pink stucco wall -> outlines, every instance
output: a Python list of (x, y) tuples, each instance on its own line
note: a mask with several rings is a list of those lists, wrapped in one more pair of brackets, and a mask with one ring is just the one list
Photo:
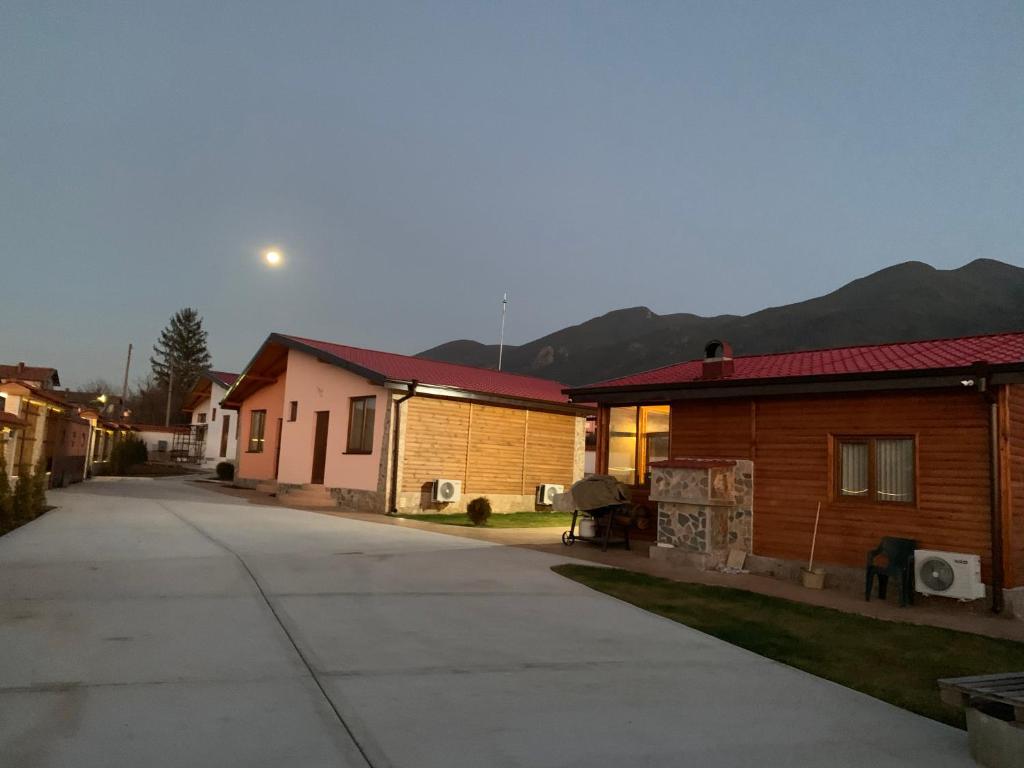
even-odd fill
[[(240, 428), (238, 447), (239, 465), (238, 474), (239, 478), (259, 480), (274, 480), (274, 463), (277, 444), (277, 420), (282, 417), (284, 397), (289, 372), (280, 376), (276, 382), (261, 389), (245, 400), (239, 412)], [(251, 422), (251, 414), (252, 410), (267, 410), (264, 448), (263, 453), (252, 453), (248, 452)], [(284, 451), (282, 445), (282, 463), (284, 458)]]
[[(319, 362), (314, 356), (292, 349), (289, 353), (287, 382), (283, 399), (284, 433), (278, 479), (280, 483), (305, 484), (311, 481), (316, 411), (329, 411), (327, 452), (324, 482), (325, 487), (376, 490), (381, 456), (381, 440), (388, 393), (381, 387), (370, 383), (366, 379), (335, 366)], [(367, 455), (346, 454), (350, 398), (376, 395), (373, 452)], [(297, 421), (288, 421), (291, 401), (298, 401)]]

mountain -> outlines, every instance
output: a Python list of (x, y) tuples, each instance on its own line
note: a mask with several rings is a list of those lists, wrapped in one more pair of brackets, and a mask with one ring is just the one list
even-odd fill
[[(594, 382), (702, 356), (704, 344), (713, 337), (729, 341), (738, 355), (958, 336), (1024, 329), (1024, 269), (994, 260), (979, 259), (954, 270), (940, 270), (921, 262), (907, 262), (883, 269), (818, 298), (748, 314), (705, 317), (686, 313), (659, 315), (643, 306), (617, 310), (519, 346), (505, 345), (502, 370), (530, 374), (577, 385)], [(446, 361), (494, 368), (498, 346), (460, 339), (424, 351), (418, 356)]]

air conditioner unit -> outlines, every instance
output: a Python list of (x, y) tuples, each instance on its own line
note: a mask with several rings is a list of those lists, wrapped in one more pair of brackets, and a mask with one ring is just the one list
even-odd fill
[(549, 506), (553, 504), (555, 495), (560, 494), (564, 492), (564, 486), (559, 484), (553, 484), (541, 483), (536, 488), (536, 495), (535, 499), (537, 505)]
[(915, 550), (915, 582), (917, 591), (924, 594), (945, 596), (965, 600), (984, 598), (986, 593), (985, 585), (981, 582), (981, 572), (980, 557), (977, 555), (928, 550)]
[(440, 479), (440, 478), (433, 481), (431, 497), (433, 502), (453, 502), (459, 500), (461, 493), (461, 480)]

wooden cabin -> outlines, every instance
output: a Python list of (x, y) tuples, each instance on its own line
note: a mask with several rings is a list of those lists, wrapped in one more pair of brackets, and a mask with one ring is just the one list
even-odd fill
[[(585, 417), (593, 409), (570, 404), (558, 382), (272, 333), (223, 399), (222, 405), (239, 411), (238, 482), (268, 491), (294, 503), (335, 506), (370, 512), (462, 512), (470, 499), (486, 495), (496, 512), (534, 510), (538, 484), (569, 485), (583, 476)], [(459, 491), (449, 502), (439, 497), (437, 481), (448, 481)]]
[[(730, 527), (727, 547), (746, 536), (752, 562), (807, 562), (817, 506), (822, 504), (816, 559), (840, 568), (863, 569), (866, 554), (884, 535), (916, 539), (919, 548), (980, 555), (983, 577), (997, 609), (1006, 595), (1024, 615), (1024, 332), (963, 338), (735, 357), (727, 343), (715, 341), (707, 345), (705, 358), (567, 391), (572, 401), (598, 403), (597, 468), (630, 483), (641, 502), (651, 494), (651, 477), (666, 468), (712, 474), (730, 465), (737, 481), (748, 485), (749, 501), (736, 508), (750, 518), (737, 535)], [(662, 527), (647, 525), (649, 539), (679, 541), (672, 517), (658, 512), (653, 502), (648, 504)]]

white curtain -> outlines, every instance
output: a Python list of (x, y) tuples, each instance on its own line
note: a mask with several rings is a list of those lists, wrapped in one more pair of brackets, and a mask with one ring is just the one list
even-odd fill
[(841, 480), (840, 493), (844, 496), (867, 496), (868, 492), (869, 453), (867, 443), (840, 443), (840, 460)]
[(876, 467), (877, 475), (876, 482), (878, 501), (913, 502), (914, 486), (914, 452), (912, 439), (877, 439), (876, 444)]

